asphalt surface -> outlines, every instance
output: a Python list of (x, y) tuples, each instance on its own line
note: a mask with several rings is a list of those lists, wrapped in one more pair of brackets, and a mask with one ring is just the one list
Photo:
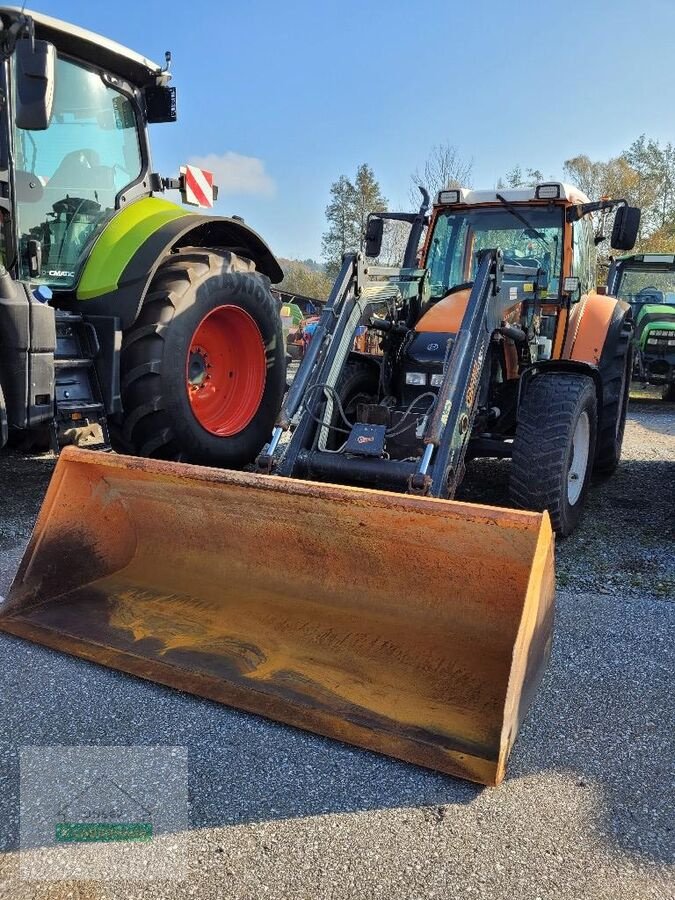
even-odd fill
[[(631, 405), (622, 466), (613, 478), (594, 485), (585, 522), (575, 536), (559, 546), (556, 636), (551, 666), (512, 754), (507, 779), (498, 789), (485, 789), (302, 732), (0, 635), (0, 897), (5, 898), (302, 898), (590, 898), (662, 900), (675, 898), (675, 685), (674, 680), (675, 590), (672, 519), (675, 504), (675, 405), (645, 400)], [(187, 748), (189, 827), (175, 830), (161, 844), (167, 879), (123, 881), (114, 845), (96, 844), (90, 852), (104, 874), (97, 880), (65, 880), (34, 880), (48, 851), (37, 845), (19, 851), (19, 749), (55, 745), (161, 745)], [(52, 469), (50, 459), (0, 455), (0, 594), (6, 594)], [(472, 466), (462, 494), (469, 498), (504, 502), (507, 464), (480, 463)]]

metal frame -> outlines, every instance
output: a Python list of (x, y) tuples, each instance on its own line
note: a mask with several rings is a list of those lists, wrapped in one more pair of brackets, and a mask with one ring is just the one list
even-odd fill
[(320, 387), (336, 387), (351, 347), (356, 327), (362, 320), (371, 296), (387, 283), (373, 280), (384, 276), (399, 287), (413, 286), (418, 295), (427, 270), (365, 267), (361, 253), (346, 255), (343, 264), (308, 350), (285, 400), (270, 441), (258, 459), (258, 470), (270, 473), (275, 467), (275, 456), (282, 436), (300, 412), (300, 420), (275, 470), (277, 475), (339, 482), (353, 481), (384, 488), (437, 497), (453, 497), (461, 479), (476, 410), (480, 383), (493, 334), (502, 326), (502, 310), (515, 301), (511, 292), (502, 291), (503, 277), (512, 276), (520, 300), (526, 296), (517, 286), (517, 279), (539, 279), (540, 269), (504, 265), (502, 252), (497, 249), (481, 251), (477, 273), (461, 326), (455, 338), (433, 413), (428, 419), (423, 439), (425, 450), (419, 461), (393, 461), (381, 458), (355, 457), (316, 447), (316, 438), (329, 394)]

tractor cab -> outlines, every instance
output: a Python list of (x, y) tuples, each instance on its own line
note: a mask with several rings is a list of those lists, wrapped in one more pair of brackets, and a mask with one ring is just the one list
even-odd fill
[(608, 278), (608, 290), (613, 292), (632, 307), (635, 324), (634, 348), (635, 352), (635, 374), (643, 383), (662, 386), (664, 399), (675, 399), (675, 254), (636, 254), (621, 257), (612, 263)]
[[(15, 430), (24, 432), (32, 444), (59, 449), (68, 442), (130, 450), (143, 455), (194, 456), (202, 440), (202, 455), (221, 463), (229, 452), (253, 458), (264, 440), (253, 433), (242, 441), (228, 439), (246, 430), (259, 411), (267, 388), (276, 397), (283, 384), (280, 324), (277, 307), (261, 274), (275, 284), (284, 276), (268, 245), (238, 217), (196, 215), (157, 194), (169, 189), (179, 191), (184, 204), (210, 208), (218, 194), (211, 174), (195, 166), (182, 166), (178, 178), (164, 178), (152, 170), (147, 125), (176, 120), (175, 88), (170, 86), (170, 53), (163, 66), (102, 36), (39, 13), (0, 6), (0, 384), (0, 448)], [(179, 344), (136, 344), (132, 330), (140, 318), (146, 334), (158, 295), (164, 299), (162, 330), (175, 319), (169, 330)], [(129, 371), (142, 372), (148, 364), (154, 376), (133, 387)], [(223, 301), (224, 283), (250, 286), (245, 299), (235, 290)], [(137, 427), (139, 410), (152, 410), (153, 420)], [(202, 330), (200, 321), (222, 306), (229, 312), (215, 315)], [(164, 422), (153, 412), (173, 401)], [(156, 368), (165, 348), (165, 383)], [(191, 310), (195, 322), (177, 313), (177, 304)], [(222, 370), (216, 379), (213, 354), (220, 354)], [(255, 292), (262, 302), (244, 311), (239, 301), (250, 306)], [(194, 290), (182, 289), (186, 270)], [(266, 355), (268, 346), (274, 359), (274, 375)], [(154, 304), (149, 313), (144, 304), (150, 294)], [(250, 352), (241, 352), (248, 335)], [(273, 418), (275, 399), (266, 414)]]
[(92, 245), (115, 212), (138, 199), (169, 187), (182, 189), (184, 202), (188, 202), (183, 179), (162, 179), (152, 172), (146, 124), (176, 120), (175, 88), (169, 86), (169, 53), (164, 67), (104, 37), (41, 14), (0, 7), (0, 37), (8, 62), (2, 67), (0, 88), (8, 99), (2, 113), (3, 145), (8, 148), (4, 197), (4, 263), (22, 279), (45, 284), (54, 291), (73, 290)]

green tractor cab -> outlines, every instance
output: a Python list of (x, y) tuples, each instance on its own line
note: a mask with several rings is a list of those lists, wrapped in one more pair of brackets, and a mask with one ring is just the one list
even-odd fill
[[(177, 177), (164, 177), (152, 169), (147, 124), (176, 120), (176, 89), (170, 85), (169, 53), (164, 67), (106, 38), (41, 14), (0, 7), (0, 92), (6, 100), (0, 112), (0, 408), (0, 442), (19, 434), (24, 443), (42, 442), (48, 434), (55, 450), (66, 443), (121, 449), (133, 454), (230, 466), (241, 466), (256, 457), (276, 416), (286, 379), (280, 317), (269, 285), (283, 279), (281, 268), (265, 241), (240, 219), (209, 214), (217, 193), (211, 173), (186, 164)], [(161, 197), (167, 189), (179, 190), (184, 204), (210, 211), (191, 210)]]
[(675, 400), (675, 254), (633, 254), (616, 259), (612, 264), (608, 279), (608, 292), (626, 300), (632, 307), (635, 326), (634, 343), (635, 351), (634, 377), (644, 383), (663, 387), (663, 399)]

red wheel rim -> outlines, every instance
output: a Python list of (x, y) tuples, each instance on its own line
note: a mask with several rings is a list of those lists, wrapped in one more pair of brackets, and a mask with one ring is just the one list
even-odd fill
[(263, 338), (256, 322), (249, 314), (238, 306), (224, 305), (216, 308), (204, 317), (196, 328), (191, 341), (186, 366), (186, 378), (188, 395), (193, 414), (203, 428), (215, 436), (226, 437), (238, 434), (252, 421), (259, 407), (266, 381), (266, 358)]

